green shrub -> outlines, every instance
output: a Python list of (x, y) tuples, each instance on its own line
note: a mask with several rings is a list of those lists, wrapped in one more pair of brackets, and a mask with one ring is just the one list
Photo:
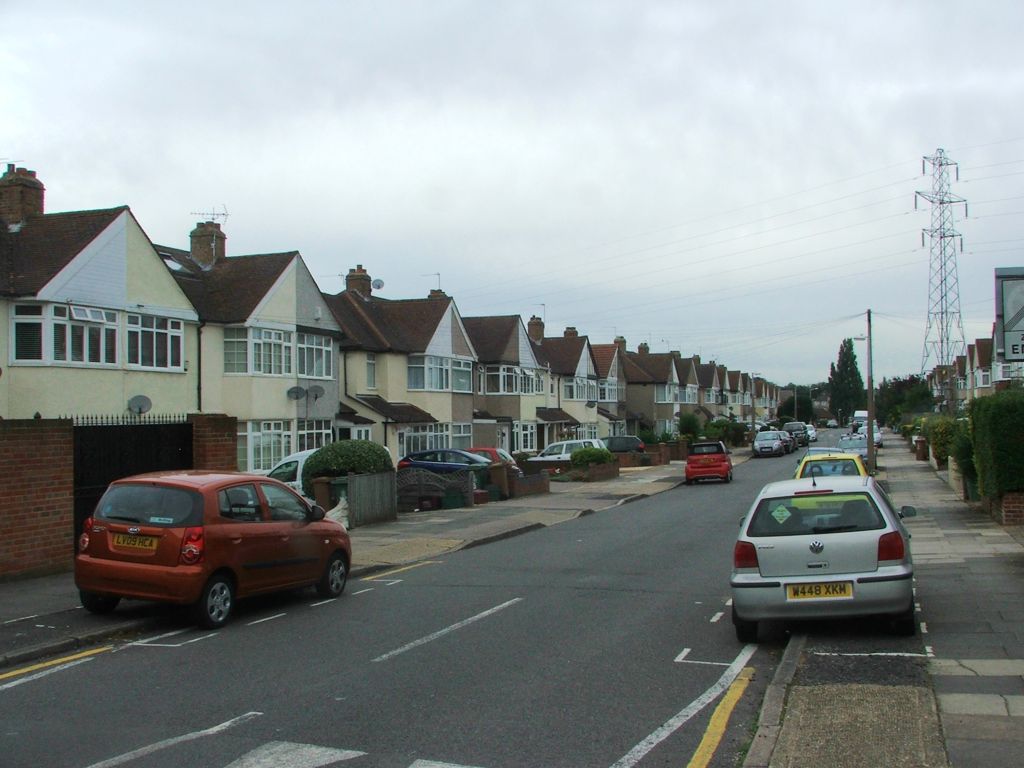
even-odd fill
[(956, 462), (961, 472), (966, 479), (977, 480), (977, 471), (974, 459), (974, 449), (969, 422), (965, 420), (958, 420), (957, 425), (950, 449), (950, 455)]
[(637, 435), (645, 444), (654, 445), (659, 442), (658, 436), (651, 429), (639, 429)]
[(313, 498), (312, 479), (318, 477), (336, 477), (351, 474), (366, 474), (387, 471), (393, 468), (390, 454), (383, 446), (368, 440), (342, 440), (324, 446), (307, 458), (302, 471), (302, 490), (308, 497)]
[(570, 462), (573, 467), (586, 467), (592, 464), (604, 464), (614, 462), (616, 458), (609, 450), (590, 447), (574, 450), (570, 457)]
[(926, 438), (937, 461), (941, 463), (947, 461), (956, 430), (956, 421), (948, 416), (933, 416), (924, 421), (923, 428), (923, 433)]
[(975, 462), (980, 490), (984, 496), (995, 500), (1009, 491), (1024, 491), (1024, 474), (1019, 470), (1024, 464), (1024, 440), (1020, 439), (1024, 431), (1024, 391), (1011, 389), (971, 401), (970, 410)]
[(696, 414), (692, 413), (680, 413), (678, 420), (678, 428), (679, 436), (687, 439), (691, 441), (700, 433), (700, 420)]

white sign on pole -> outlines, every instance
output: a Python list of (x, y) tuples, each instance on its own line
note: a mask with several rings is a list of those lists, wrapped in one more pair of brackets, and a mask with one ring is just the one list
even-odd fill
[(1024, 361), (1024, 269), (1014, 268), (1012, 269), (996, 269), (996, 333), (997, 355), (1006, 361)]

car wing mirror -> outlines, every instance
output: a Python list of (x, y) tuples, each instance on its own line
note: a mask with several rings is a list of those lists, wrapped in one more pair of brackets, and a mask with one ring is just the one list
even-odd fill
[(312, 521), (319, 521), (324, 519), (326, 515), (325, 511), (322, 507), (317, 504), (313, 504), (311, 508), (311, 512), (310, 517)]
[(917, 517), (917, 511), (915, 507), (910, 505), (905, 505), (900, 508), (899, 513), (900, 517), (902, 518)]

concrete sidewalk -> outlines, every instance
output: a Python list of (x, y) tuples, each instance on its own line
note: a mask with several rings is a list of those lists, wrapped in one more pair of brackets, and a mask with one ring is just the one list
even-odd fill
[(917, 461), (901, 442), (894, 440), (879, 457), (880, 476), (897, 505), (915, 505), (919, 516), (907, 520), (915, 562), (916, 597), (920, 608), (924, 684), (861, 685), (857, 684), (794, 685), (805, 659), (803, 637), (794, 635), (765, 697), (759, 728), (744, 768), (864, 768), (892, 767), (1018, 768), (1024, 760), (1024, 624), (1024, 530), (997, 525), (978, 507), (963, 503), (927, 462)]

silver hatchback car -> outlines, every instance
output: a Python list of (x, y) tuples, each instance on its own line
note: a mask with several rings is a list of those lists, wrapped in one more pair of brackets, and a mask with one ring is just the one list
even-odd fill
[(872, 477), (833, 477), (781, 481), (764, 486), (743, 521), (734, 551), (731, 579), (732, 619), (740, 642), (755, 642), (759, 620), (797, 620), (875, 615), (888, 615), (897, 634), (913, 635), (916, 630), (913, 594), (913, 567), (908, 533), (901, 518), (917, 515), (914, 507), (904, 506), (899, 511)]

